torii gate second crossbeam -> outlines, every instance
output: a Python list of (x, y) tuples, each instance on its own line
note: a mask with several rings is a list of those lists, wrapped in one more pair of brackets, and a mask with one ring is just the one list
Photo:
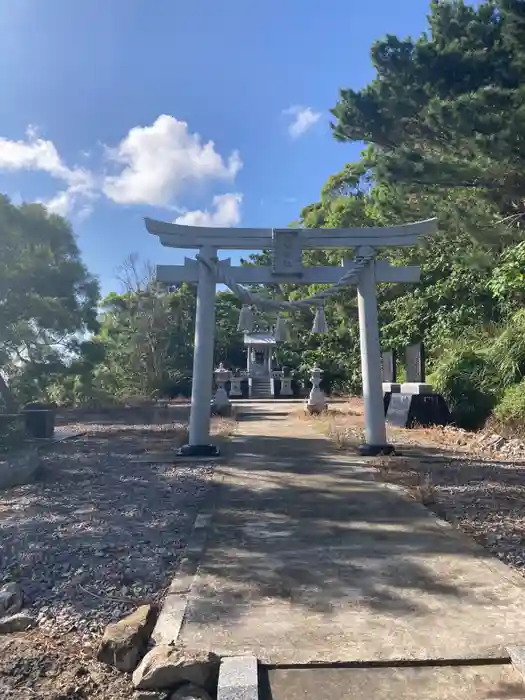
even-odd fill
[[(183, 249), (196, 248), (199, 252), (195, 259), (185, 259), (184, 265), (161, 265), (157, 267), (157, 281), (169, 284), (184, 282), (198, 283), (189, 442), (181, 451), (185, 455), (206, 456), (217, 454), (217, 448), (209, 444), (210, 414), (212, 390), (216, 284), (224, 283), (231, 287), (243, 284), (333, 284), (335, 289), (342, 279), (357, 282), (362, 378), (365, 415), (365, 443), (361, 448), (362, 453), (372, 455), (386, 453), (393, 449), (387, 443), (383, 400), (376, 286), (377, 282), (414, 283), (419, 281), (419, 266), (393, 266), (387, 260), (375, 260), (377, 248), (415, 245), (420, 237), (434, 234), (437, 230), (437, 219), (390, 227), (346, 229), (311, 229), (219, 228), (187, 226), (146, 219), (146, 230), (158, 237), (163, 246)], [(356, 259), (342, 261), (342, 267), (302, 267), (302, 253), (303, 249), (355, 249)], [(221, 250), (255, 250), (272, 249), (272, 267), (232, 267), (229, 259), (219, 261), (216, 251)]]

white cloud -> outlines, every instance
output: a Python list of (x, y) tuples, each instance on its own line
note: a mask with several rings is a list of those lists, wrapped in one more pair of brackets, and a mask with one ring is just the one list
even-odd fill
[(233, 181), (243, 164), (238, 152), (234, 151), (225, 159), (217, 151), (213, 141), (204, 142), (199, 134), (190, 132), (187, 123), (168, 115), (161, 115), (149, 126), (136, 126), (114, 147), (105, 146), (104, 155), (113, 172), (105, 172), (102, 167), (90, 170), (84, 167), (67, 167), (53, 142), (39, 137), (35, 129), (29, 126), (24, 139), (15, 141), (0, 136), (0, 171), (37, 171), (47, 173), (62, 185), (53, 197), (43, 202), (51, 212), (67, 216), (74, 211), (81, 219), (89, 215), (94, 200), (102, 195), (119, 204), (139, 204), (166, 207), (186, 216), (221, 222), (207, 225), (233, 225), (238, 220), (241, 195), (222, 195), (213, 200), (214, 209), (210, 212), (206, 211), (185, 212), (175, 200), (190, 186), (212, 181)]
[(282, 112), (286, 115), (294, 117), (288, 127), (288, 131), (291, 137), (295, 139), (298, 138), (308, 131), (314, 124), (318, 122), (321, 116), (321, 112), (316, 112), (309, 107), (305, 107), (297, 105), (288, 108)]
[(162, 206), (169, 205), (172, 199), (189, 185), (209, 180), (233, 180), (242, 166), (239, 154), (235, 150), (226, 160), (217, 152), (213, 141), (203, 142), (198, 134), (189, 132), (187, 123), (168, 115), (162, 115), (150, 126), (132, 128), (116, 148), (107, 149), (109, 158), (116, 163), (125, 166), (119, 174), (106, 177), (103, 184), (104, 194), (117, 203), (138, 203)]
[(175, 219), (175, 223), (180, 224), (196, 226), (217, 227), (230, 227), (238, 225), (241, 219), (240, 208), (242, 201), (242, 194), (238, 193), (227, 193), (229, 194), (218, 195), (213, 198), (213, 210), (195, 210), (186, 212), (182, 215)]
[(15, 141), (0, 137), (0, 170), (25, 170), (45, 172), (66, 185), (66, 189), (60, 192), (45, 204), (54, 213), (69, 214), (75, 202), (80, 197), (92, 198), (95, 194), (95, 179), (92, 173), (82, 168), (69, 168), (63, 162), (53, 142), (39, 138), (36, 131), (33, 127), (28, 127), (25, 140)]
[(50, 199), (42, 202), (45, 205), (49, 212), (60, 215), (65, 216), (69, 214), (73, 206), (73, 199), (69, 196), (67, 191), (63, 191), (58, 193)]

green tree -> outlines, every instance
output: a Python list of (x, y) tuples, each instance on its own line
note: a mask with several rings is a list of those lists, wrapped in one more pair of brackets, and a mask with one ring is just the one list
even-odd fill
[[(186, 284), (176, 285), (168, 290), (155, 282), (153, 266), (147, 264), (141, 268), (137, 255), (131, 255), (121, 267), (119, 277), (125, 291), (121, 294), (111, 293), (102, 301), (101, 330), (97, 339), (105, 348), (105, 359), (96, 371), (97, 379), (107, 392), (116, 397), (136, 396), (145, 397), (173, 394), (180, 390), (188, 391), (191, 381), (193, 358), (196, 295), (194, 286)], [(216, 302), (215, 361), (234, 367), (245, 364), (242, 336), (236, 331), (240, 304), (231, 292), (218, 292)]]
[(373, 45), (371, 53), (376, 73), (375, 79), (361, 90), (342, 89), (338, 103), (332, 111), (335, 118), (333, 136), (342, 141), (363, 141), (372, 146), (370, 153), (379, 180), (406, 185), (413, 191), (420, 192), (423, 186), (447, 190), (455, 188), (473, 189), (505, 213), (520, 218), (523, 211), (523, 192), (522, 175), (525, 157), (523, 134), (525, 130), (525, 2), (521, 0), (494, 0), (471, 6), (462, 1), (434, 1), (430, 4), (429, 31), (416, 40), (388, 36)]
[(44, 207), (38, 204), (13, 205), (7, 197), (0, 195), (0, 325), (2, 332), (0, 339), (0, 392), (4, 405), (12, 411), (16, 406), (17, 399), (10, 387), (15, 386), (19, 377), (26, 371), (56, 369), (65, 357), (74, 357), (80, 349), (83, 335), (97, 330), (97, 316), (98, 284), (83, 264), (71, 227), (65, 219), (48, 213)]

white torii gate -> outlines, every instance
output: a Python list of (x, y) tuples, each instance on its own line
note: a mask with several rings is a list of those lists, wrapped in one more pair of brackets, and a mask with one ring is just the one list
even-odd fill
[[(387, 453), (393, 449), (387, 443), (383, 399), (376, 283), (414, 283), (419, 281), (420, 266), (394, 266), (385, 260), (375, 260), (376, 248), (416, 245), (420, 236), (434, 234), (437, 230), (437, 219), (396, 226), (379, 228), (333, 229), (326, 228), (314, 229), (217, 228), (179, 225), (146, 218), (145, 222), (148, 232), (158, 237), (162, 245), (168, 247), (200, 250), (195, 259), (185, 258), (184, 265), (157, 265), (157, 281), (168, 284), (197, 283), (197, 298), (189, 442), (182, 450), (183, 454), (201, 456), (217, 454), (217, 448), (209, 444), (215, 326), (215, 307), (216, 285), (222, 283), (232, 286), (243, 284), (332, 284), (338, 288), (357, 281), (362, 379), (365, 416), (365, 443), (360, 450), (366, 454)], [(342, 260), (342, 267), (303, 267), (301, 257), (303, 249), (356, 249), (356, 260)], [(230, 259), (219, 260), (216, 253), (220, 250), (273, 250), (272, 267), (232, 267)]]

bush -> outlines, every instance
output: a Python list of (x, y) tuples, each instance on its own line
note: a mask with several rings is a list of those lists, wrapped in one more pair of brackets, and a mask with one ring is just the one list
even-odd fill
[(476, 429), (481, 427), (489, 416), (499, 397), (500, 387), (500, 381), (484, 347), (474, 348), (459, 344), (443, 352), (435, 364), (432, 374), (429, 379), (436, 391), (442, 394), (446, 401), (451, 412), (452, 420), (459, 426), (466, 429)]
[(508, 387), (505, 391), (500, 401), (494, 410), (494, 414), (498, 421), (505, 423), (507, 428), (515, 429), (519, 432), (523, 432), (523, 428), (525, 425), (525, 379), (519, 383)]
[(520, 382), (525, 376), (525, 311), (520, 311), (512, 315), (499, 334), (487, 348), (489, 358), (499, 378), (502, 389)]

